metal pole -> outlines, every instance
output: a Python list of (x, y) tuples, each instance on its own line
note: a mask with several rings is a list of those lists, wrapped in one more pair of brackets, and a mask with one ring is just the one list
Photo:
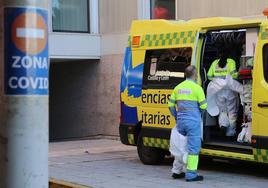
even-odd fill
[(48, 73), (49, 69), (48, 50), (48, 0), (4, 0), (3, 7), (0, 12), (3, 11), (2, 21), (4, 30), (0, 31), (1, 39), (5, 38), (1, 46), (0, 58), (2, 58), (0, 64), (0, 147), (0, 166), (1, 170), (0, 177), (0, 188), (48, 188)]

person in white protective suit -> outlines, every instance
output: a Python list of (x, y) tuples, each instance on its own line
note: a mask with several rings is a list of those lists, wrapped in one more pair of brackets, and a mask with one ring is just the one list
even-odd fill
[(215, 60), (212, 64), (209, 70), (207, 75), (209, 80), (213, 80), (209, 84), (207, 89), (208, 107), (208, 113), (213, 116), (219, 115), (219, 125), (221, 129), (225, 134), (226, 136), (231, 137), (235, 136), (236, 132), (236, 124), (237, 116), (239, 108), (239, 100), (238, 93), (242, 92), (243, 88), (241, 84), (233, 79), (237, 78), (238, 74), (236, 70), (236, 64), (234, 60), (230, 58), (226, 58), (224, 55), (220, 58)]

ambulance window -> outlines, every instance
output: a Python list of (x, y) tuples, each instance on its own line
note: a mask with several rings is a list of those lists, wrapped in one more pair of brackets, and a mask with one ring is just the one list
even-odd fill
[(265, 44), (263, 48), (263, 65), (264, 77), (267, 83), (268, 83), (268, 44)]
[(167, 49), (147, 50), (146, 52), (144, 68), (143, 81), (143, 85), (149, 88), (173, 88), (179, 83), (184, 80), (184, 71), (187, 66), (191, 63), (192, 48), (173, 48), (171, 49)]

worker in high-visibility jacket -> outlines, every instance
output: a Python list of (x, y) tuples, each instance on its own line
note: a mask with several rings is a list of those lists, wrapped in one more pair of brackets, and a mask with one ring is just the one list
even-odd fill
[[(237, 116), (239, 108), (239, 104), (238, 93), (235, 92), (229, 88), (223, 88), (217, 93), (216, 98), (216, 103), (219, 109), (219, 125), (221, 129), (225, 135), (231, 138), (231, 137), (235, 136), (236, 132), (236, 124)], [(237, 79), (238, 75), (237, 71), (236, 70), (236, 64), (234, 60), (230, 58), (227, 58), (226, 55), (222, 55), (219, 59), (214, 60), (207, 74), (209, 80), (218, 79), (226, 79), (226, 76), (230, 74), (233, 79)]]
[(171, 113), (176, 119), (176, 125), (177, 131), (184, 136), (187, 136), (187, 150), (188, 154), (187, 159), (186, 173), (180, 172), (174, 173), (173, 171), (172, 178), (180, 178), (185, 176), (186, 181), (202, 181), (204, 177), (197, 174), (197, 170), (199, 158), (199, 154), (201, 147), (201, 117), (202, 111), (206, 109), (207, 105), (203, 89), (196, 83), (197, 77), (197, 72), (195, 66), (188, 66), (185, 71), (186, 80), (181, 83), (175, 87), (169, 101), (169, 108)]

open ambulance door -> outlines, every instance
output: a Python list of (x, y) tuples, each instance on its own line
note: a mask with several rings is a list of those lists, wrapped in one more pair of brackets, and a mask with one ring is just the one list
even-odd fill
[(253, 101), (252, 110), (253, 114), (252, 119), (252, 135), (253, 135), (252, 139), (254, 158), (259, 162), (264, 162), (268, 163), (268, 25), (262, 25), (259, 34), (258, 38), (258, 42), (256, 52), (256, 56), (253, 75), (253, 94), (252, 103)]
[[(197, 49), (197, 62), (200, 61), (200, 65), (199, 71), (202, 85), (206, 93), (206, 88), (209, 82), (206, 75), (212, 62), (218, 57), (218, 45), (214, 45), (218, 40), (212, 40), (212, 37), (217, 38), (216, 35), (221, 34), (226, 35), (229, 33), (238, 33), (234, 36), (242, 36), (244, 43), (246, 43), (248, 37), (251, 36), (252, 40), (256, 41), (259, 28), (260, 22), (253, 22), (248, 21), (242, 22), (240, 21), (236, 24), (233, 23), (220, 26), (214, 26), (207, 28), (203, 28), (200, 34)], [(245, 142), (237, 142), (236, 137), (231, 139), (227, 139), (225, 135), (220, 131), (218, 123), (218, 116), (211, 116), (207, 113), (205, 113), (203, 119), (203, 140), (201, 154), (209, 156), (218, 157), (224, 157), (232, 159), (240, 159), (250, 161), (254, 161), (252, 147), (251, 143)], [(241, 126), (244, 120), (243, 109), (242, 105), (238, 109), (242, 112), (238, 114), (239, 117), (237, 123), (237, 135), (242, 130)], [(237, 69), (239, 69), (242, 57), (248, 55), (245, 44), (241, 42), (240, 47), (246, 51), (240, 54), (238, 53), (233, 57), (239, 57), (234, 61), (239, 62)], [(251, 33), (255, 34), (253, 38), (250, 34)], [(255, 50), (255, 45), (251, 48)], [(231, 49), (237, 47), (233, 45)], [(252, 57), (254, 52), (249, 56)], [(255, 71), (255, 64), (254, 69)]]

